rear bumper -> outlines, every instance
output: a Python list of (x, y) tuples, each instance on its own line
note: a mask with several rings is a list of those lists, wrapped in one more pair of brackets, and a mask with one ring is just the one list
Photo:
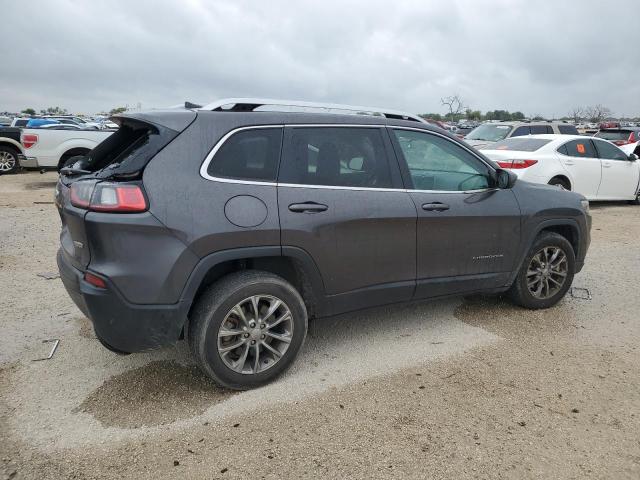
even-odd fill
[(20, 154), (22, 155), (18, 155), (18, 160), (21, 167), (26, 168), (36, 168), (40, 165), (38, 165), (37, 157), (31, 157), (27, 156)]
[(133, 304), (125, 300), (113, 285), (106, 279), (107, 289), (99, 289), (84, 281), (82, 272), (71, 265), (62, 250), (58, 250), (57, 261), (61, 279), (69, 295), (84, 315), (92, 321), (96, 334), (102, 342), (119, 351), (130, 353), (142, 351), (173, 344), (179, 339), (186, 319), (188, 305), (183, 302), (167, 305), (147, 305)]

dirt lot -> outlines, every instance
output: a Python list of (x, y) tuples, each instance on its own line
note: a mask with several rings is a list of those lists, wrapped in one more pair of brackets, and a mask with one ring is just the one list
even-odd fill
[[(593, 240), (585, 268), (573, 285), (590, 289), (592, 300), (569, 297), (550, 311), (526, 312), (499, 298), (470, 298), (380, 309), (314, 322), (302, 354), (287, 375), (272, 385), (251, 392), (235, 393), (214, 388), (191, 363), (186, 345), (126, 357), (116, 356), (100, 346), (90, 326), (68, 298), (59, 279), (47, 279), (37, 275), (54, 271), (60, 221), (52, 201), (55, 173), (0, 176), (0, 471), (8, 478), (303, 478), (575, 478), (640, 479), (640, 334), (638, 282), (640, 275), (640, 207), (618, 204), (593, 207)], [(51, 348), (42, 339), (61, 338), (60, 347), (51, 361), (32, 362)]]

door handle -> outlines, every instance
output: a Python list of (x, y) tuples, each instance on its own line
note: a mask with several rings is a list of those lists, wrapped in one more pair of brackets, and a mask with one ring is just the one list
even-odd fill
[(564, 163), (566, 164), (564, 165), (568, 165), (571, 166), (575, 164), (573, 161), (569, 161), (567, 159)]
[(328, 209), (328, 206), (326, 205), (313, 202), (306, 202), (304, 203), (292, 204), (288, 207), (291, 212), (300, 213), (317, 213), (325, 211)]
[(439, 202), (435, 202), (431, 203), (426, 203), (422, 205), (422, 209), (426, 211), (444, 211), (449, 209), (450, 207), (449, 205)]
[(610, 168), (611, 166), (612, 165), (608, 162), (603, 162), (602, 166), (605, 168)]

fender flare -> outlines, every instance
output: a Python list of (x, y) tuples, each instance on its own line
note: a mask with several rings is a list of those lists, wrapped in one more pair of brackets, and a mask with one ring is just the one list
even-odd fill
[(190, 309), (197, 293), (207, 273), (217, 265), (227, 261), (266, 257), (276, 257), (291, 258), (298, 261), (307, 279), (310, 283), (316, 301), (321, 309), (326, 302), (324, 302), (325, 295), (324, 284), (319, 269), (310, 255), (302, 249), (289, 246), (261, 246), (259, 247), (246, 247), (219, 251), (208, 255), (200, 259), (187, 280), (179, 299), (182, 309), (185, 313), (184, 318), (186, 322), (186, 314)]
[(19, 154), (24, 154), (22, 145), (18, 142), (10, 138), (4, 137), (0, 137), (0, 145), (4, 144), (8, 144), (16, 148), (17, 149)]
[[(525, 258), (539, 233), (546, 228), (556, 226), (570, 227), (576, 236), (577, 240), (578, 248), (581, 248), (582, 242), (581, 234), (579, 225), (576, 220), (569, 218), (557, 218), (543, 221), (538, 223), (535, 227), (531, 229), (531, 233), (528, 238), (523, 240), (523, 250), (520, 252), (516, 266), (510, 276), (508, 285), (512, 284), (521, 268)], [(579, 251), (575, 251), (576, 260), (579, 256)]]

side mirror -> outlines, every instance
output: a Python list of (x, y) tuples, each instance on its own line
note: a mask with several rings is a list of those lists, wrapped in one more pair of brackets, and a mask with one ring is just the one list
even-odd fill
[(629, 153), (628, 159), (629, 161), (633, 162), (637, 161), (639, 157), (635, 153), (631, 153), (630, 155)]
[(517, 175), (507, 170), (503, 169), (497, 169), (496, 172), (496, 184), (497, 188), (502, 189), (509, 189), (514, 186), (517, 179)]

